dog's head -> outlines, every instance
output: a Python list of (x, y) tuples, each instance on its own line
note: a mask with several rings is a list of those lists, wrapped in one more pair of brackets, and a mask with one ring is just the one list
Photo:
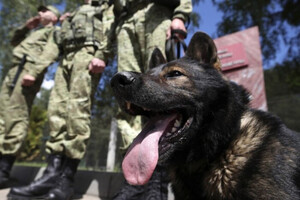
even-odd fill
[(184, 149), (193, 142), (195, 135), (205, 131), (207, 125), (222, 108), (223, 104), (226, 104), (228, 100), (227, 96), (229, 92), (229, 82), (225, 79), (221, 73), (217, 55), (217, 50), (212, 39), (204, 33), (198, 32), (193, 37), (183, 58), (167, 63), (164, 58), (161, 52), (157, 49), (153, 52), (150, 64), (150, 70), (144, 74), (133, 72), (121, 72), (116, 74), (111, 81), (111, 85), (118, 101), (122, 109), (128, 113), (134, 115), (141, 115), (149, 117), (149, 120), (140, 134), (135, 138), (126, 155), (123, 162), (123, 170), (125, 177), (130, 184), (144, 184), (149, 180), (158, 162), (165, 164), (175, 157), (179, 149)]

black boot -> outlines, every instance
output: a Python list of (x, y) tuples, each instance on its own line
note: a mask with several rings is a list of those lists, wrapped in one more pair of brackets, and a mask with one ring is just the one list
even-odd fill
[(15, 156), (11, 155), (1, 155), (0, 160), (0, 189), (4, 189), (3, 188), (9, 187), (9, 178), (10, 172), (12, 168), (14, 162), (16, 158)]
[(64, 160), (62, 156), (60, 155), (50, 155), (48, 158), (48, 164), (44, 172), (42, 177), (32, 182), (30, 185), (21, 187), (12, 187), (8, 195), (8, 199), (15, 199), (30, 200), (44, 197), (50, 190), (50, 189), (54, 187), (58, 178), (60, 177)]
[(165, 168), (158, 166), (157, 166), (151, 178), (147, 184), (145, 185), (130, 185), (126, 182), (125, 184), (119, 192), (114, 196), (113, 200), (153, 200), (151, 199), (160, 200), (167, 200), (168, 198), (168, 183), (167, 174)]
[(49, 192), (46, 198), (48, 200), (71, 200), (74, 194), (74, 177), (77, 171), (77, 168), (79, 164), (80, 160), (76, 159), (74, 159), (66, 158), (66, 159), (62, 174), (61, 175), (56, 184), (56, 187), (52, 188)]

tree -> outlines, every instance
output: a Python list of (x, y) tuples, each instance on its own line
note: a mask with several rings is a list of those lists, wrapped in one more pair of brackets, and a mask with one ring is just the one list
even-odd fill
[(99, 85), (95, 95), (93, 107), (92, 111), (91, 128), (91, 137), (88, 144), (86, 155), (84, 159), (85, 163), (85, 166), (94, 168), (102, 168), (106, 166), (106, 159), (108, 148), (111, 120), (115, 116), (118, 107), (113, 95), (112, 89), (109, 84), (110, 80), (117, 70), (116, 59), (112, 59), (109, 63), (101, 77)]
[(300, 59), (293, 59), (295, 60), (285, 62), (277, 65), (273, 68), (266, 70), (264, 74), (265, 80), (266, 92), (268, 101), (268, 109), (280, 117), (288, 127), (299, 132), (300, 132), (300, 123), (299, 125), (298, 120), (300, 113), (300, 101), (299, 97), (300, 91)]
[(19, 155), (18, 156), (18, 160), (21, 160), (30, 161), (34, 159), (39, 156), (40, 152), (40, 149), (42, 145), (42, 141), (43, 129), (45, 124), (47, 120), (47, 110), (37, 105), (34, 105), (31, 112), (29, 127), (28, 134), (24, 142), (21, 150)]
[(213, 0), (214, 3), (223, 14), (223, 20), (218, 25), (217, 35), (220, 36), (241, 30), (253, 26), (258, 26), (260, 31), (262, 42), (262, 50), (264, 57), (264, 62), (275, 58), (276, 53), (279, 49), (280, 40), (282, 40), (289, 46), (288, 57), (291, 59), (299, 55), (300, 51), (300, 0), (255, 0), (251, 1), (237, 0), (232, 1), (224, 0)]
[[(199, 28), (199, 23), (201, 19), (201, 16), (196, 12), (192, 12), (190, 17), (190, 21), (192, 26), (189, 27), (190, 30), (193, 30), (195, 28)], [(198, 5), (201, 1), (205, 1), (203, 0), (193, 0), (192, 2), (193, 6), (194, 6)]]

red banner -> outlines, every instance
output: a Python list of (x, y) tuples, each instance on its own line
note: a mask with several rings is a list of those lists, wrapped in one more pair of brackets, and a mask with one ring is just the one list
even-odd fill
[(230, 70), (233, 69), (247, 66), (248, 65), (248, 61), (246, 53), (244, 47), (242, 43), (237, 43), (235, 44), (222, 47), (219, 47), (218, 51), (218, 55), (220, 60), (222, 64), (222, 71)]

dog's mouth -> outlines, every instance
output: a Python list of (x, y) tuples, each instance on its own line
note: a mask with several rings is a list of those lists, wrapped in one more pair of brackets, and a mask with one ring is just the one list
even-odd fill
[(193, 121), (193, 117), (187, 117), (186, 115), (177, 113), (175, 119), (169, 123), (168, 127), (166, 129), (160, 138), (159, 143), (159, 161), (163, 161), (166, 160), (167, 153), (171, 146), (176, 145), (174, 144), (182, 143), (185, 137), (184, 138), (185, 131), (189, 128)]
[(182, 112), (171, 110), (161, 112), (157, 112), (148, 108), (144, 108), (131, 104), (127, 102), (126, 108), (127, 112), (134, 114), (138, 113), (151, 117), (139, 135), (134, 140), (127, 152), (122, 164), (124, 175), (126, 179), (130, 184), (137, 185), (142, 185), (148, 182), (158, 162), (165, 160), (171, 147), (176, 144), (181, 142), (183, 140), (185, 131), (189, 128), (193, 120), (193, 118)]

